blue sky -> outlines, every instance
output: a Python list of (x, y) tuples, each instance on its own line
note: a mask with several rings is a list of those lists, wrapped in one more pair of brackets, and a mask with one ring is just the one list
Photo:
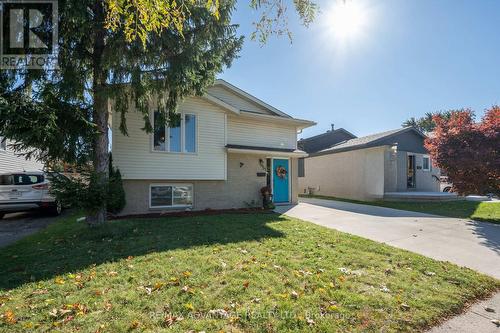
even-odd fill
[(343, 42), (338, 40), (331, 32), (330, 8), (335, 0), (318, 2), (322, 11), (309, 29), (302, 27), (290, 7), (290, 27), (294, 35), (292, 45), (287, 38), (272, 38), (262, 47), (248, 38), (257, 14), (247, 7), (250, 0), (240, 0), (233, 21), (241, 25), (239, 32), (247, 36), (240, 57), (220, 77), (236, 85), (279, 109), (296, 117), (315, 121), (319, 124), (305, 131), (301, 136), (306, 137), (325, 132), (333, 122), (336, 128), (342, 127), (359, 136), (399, 127), (404, 120), (412, 116), (422, 116), (425, 112), (470, 107), (481, 117), (484, 110), (494, 104), (500, 104), (500, 0), (347, 0), (359, 3), (367, 19), (363, 30), (356, 37)]

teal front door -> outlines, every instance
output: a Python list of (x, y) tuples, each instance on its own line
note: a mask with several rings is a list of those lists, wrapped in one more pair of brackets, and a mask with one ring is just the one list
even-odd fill
[(278, 203), (289, 202), (289, 159), (273, 159), (273, 202)]

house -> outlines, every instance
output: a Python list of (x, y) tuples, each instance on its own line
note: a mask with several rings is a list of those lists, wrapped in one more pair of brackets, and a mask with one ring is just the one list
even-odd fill
[(351, 199), (368, 200), (382, 199), (399, 194), (411, 192), (417, 193), (440, 192), (439, 169), (433, 166), (430, 158), (424, 146), (425, 135), (411, 126), (348, 140), (311, 154), (305, 159), (304, 168), (304, 177), (299, 177), (299, 184), (302, 193), (310, 193)]
[(18, 155), (9, 147), (10, 141), (5, 138), (0, 136), (0, 174), (9, 172), (20, 171), (39, 171), (43, 169), (44, 164), (35, 160), (28, 160), (23, 157)]
[(311, 137), (307, 138), (303, 138), (298, 141), (298, 148), (308, 153), (315, 153), (324, 149), (329, 148), (336, 144), (352, 139), (356, 138), (356, 136), (343, 128), (335, 129), (333, 124), (331, 124), (331, 129), (324, 133)]
[[(132, 109), (126, 114), (129, 136), (120, 134), (118, 121), (112, 122), (112, 148), (114, 164), (121, 170), (127, 203), (122, 214), (133, 214), (174, 210), (230, 209), (262, 205), (260, 189), (267, 185), (272, 189), (275, 204), (296, 203), (298, 198), (297, 159), (308, 155), (297, 148), (297, 132), (313, 125), (311, 121), (296, 119), (223, 80), (217, 80), (203, 97), (189, 97), (179, 105), (181, 120), (179, 127), (161, 127), (150, 134), (142, 130), (144, 123), (142, 115)], [(151, 103), (151, 119), (155, 118), (155, 105)]]
[[(312, 137), (306, 138), (301, 138), (298, 142), (298, 148), (304, 151), (309, 154), (314, 153), (333, 146), (338, 143), (346, 141), (357, 137), (355, 135), (342, 128), (334, 129), (334, 124), (331, 124), (331, 129), (326, 132)], [(298, 163), (298, 177), (304, 177), (304, 158), (299, 158)]]

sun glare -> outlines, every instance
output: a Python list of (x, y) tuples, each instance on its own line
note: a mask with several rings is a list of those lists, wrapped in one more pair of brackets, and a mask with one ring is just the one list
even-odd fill
[(326, 17), (327, 22), (325, 22), (332, 31), (335, 37), (340, 40), (351, 40), (357, 37), (362, 33), (366, 26), (368, 21), (367, 12), (360, 0), (338, 0), (332, 7)]

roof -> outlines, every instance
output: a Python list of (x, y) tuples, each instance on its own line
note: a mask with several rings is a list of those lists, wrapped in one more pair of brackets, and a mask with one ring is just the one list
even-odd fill
[(303, 157), (307, 157), (307, 153), (299, 149), (287, 148), (262, 147), (256, 146), (239, 145), (233, 144), (227, 144), (226, 147), (228, 150), (228, 152), (235, 152), (258, 153), (264, 153), (273, 152), (283, 154), (287, 156)]
[(333, 146), (341, 142), (351, 139), (356, 138), (355, 135), (342, 128), (341, 128), (311, 137), (302, 139), (298, 141), (298, 146), (302, 149), (308, 153), (314, 153)]
[(304, 152), (299, 150), (291, 148), (292, 149), (286, 148), (282, 148), (264, 147), (248, 146), (244, 145), (228, 144), (227, 143), (226, 148), (240, 149), (255, 150), (263, 150), (281, 152)]
[[(215, 85), (219, 85), (223, 86), (228, 89), (234, 93), (247, 99), (259, 105), (268, 110), (275, 115), (287, 118), (293, 118), (293, 117), (264, 102), (256, 97), (233, 85), (226, 81), (222, 79), (218, 79), (215, 81)], [(240, 110), (243, 111), (248, 111), (246, 110)]]
[(404, 127), (406, 128), (401, 128), (378, 133), (372, 134), (367, 136), (356, 138), (351, 139), (337, 144), (329, 148), (319, 151), (313, 155), (322, 155), (327, 154), (366, 148), (387, 145), (388, 141), (387, 140), (403, 133), (413, 131), (424, 138), (426, 137), (424, 134), (413, 127)]

